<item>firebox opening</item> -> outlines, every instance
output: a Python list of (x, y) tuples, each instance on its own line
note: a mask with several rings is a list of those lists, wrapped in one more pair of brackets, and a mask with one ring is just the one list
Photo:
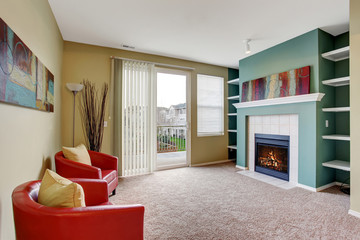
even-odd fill
[(255, 134), (255, 171), (269, 175), (275, 177), (288, 181), (289, 179), (289, 136), (278, 135), (262, 134)]

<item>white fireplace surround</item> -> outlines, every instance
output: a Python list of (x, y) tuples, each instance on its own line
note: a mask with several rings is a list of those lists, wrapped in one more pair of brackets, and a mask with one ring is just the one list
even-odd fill
[(287, 114), (285, 115), (268, 115), (252, 116), (248, 116), (248, 122), (247, 126), (248, 130), (248, 135), (247, 139), (248, 143), (247, 154), (247, 159), (250, 172), (255, 170), (255, 134), (268, 134), (285, 135), (290, 136), (290, 140), (289, 155), (290, 156), (289, 163), (290, 167), (289, 176), (289, 182), (297, 184), (298, 182), (298, 120), (298, 114)]

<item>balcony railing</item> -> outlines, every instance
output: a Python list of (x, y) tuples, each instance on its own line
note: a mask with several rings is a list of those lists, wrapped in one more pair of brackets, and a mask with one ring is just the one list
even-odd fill
[(173, 126), (157, 126), (157, 153), (171, 152), (186, 151), (186, 126), (184, 125), (175, 125), (177, 126), (171, 125)]

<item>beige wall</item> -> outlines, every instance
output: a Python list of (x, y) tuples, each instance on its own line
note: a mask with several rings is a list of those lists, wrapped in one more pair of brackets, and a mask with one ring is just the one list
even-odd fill
[(350, 119), (351, 129), (350, 127), (351, 143), (351, 176), (351, 186), (350, 205), (350, 209), (359, 213), (360, 215), (360, 158), (359, 160), (360, 152), (360, 127), (359, 123), (360, 119), (360, 97), (359, 93), (360, 87), (360, 67), (359, 69), (360, 63), (360, 0), (350, 0), (350, 74), (351, 78), (350, 99), (351, 110)]
[[(191, 67), (195, 68), (191, 76), (191, 94), (192, 102), (191, 107), (192, 115), (191, 119), (192, 123), (191, 156), (192, 160), (192, 164), (196, 164), (227, 159), (227, 148), (228, 136), (226, 131), (225, 136), (211, 137), (197, 137), (196, 130), (196, 74), (200, 73), (224, 77), (226, 83), (228, 74), (227, 68), (170, 58), (115, 49), (68, 42), (64, 42), (63, 68), (62, 74), (64, 80), (61, 87), (62, 91), (62, 127), (63, 131), (62, 140), (63, 145), (70, 146), (72, 143), (72, 109), (73, 100), (72, 93), (66, 89), (65, 84), (68, 82), (80, 82), (85, 78), (97, 84), (98, 89), (103, 82), (110, 82), (111, 67), (110, 64), (110, 56), (115, 56), (154, 62)], [(113, 154), (112, 138), (113, 128), (107, 112), (106, 118), (109, 126), (105, 129), (103, 143), (102, 152)], [(77, 105), (76, 114), (75, 146), (84, 141), (79, 112)], [(227, 118), (225, 118), (225, 131), (227, 128)], [(225, 110), (227, 110), (227, 100), (225, 100)], [(225, 84), (225, 93), (227, 93), (227, 84)], [(79, 102), (79, 95), (75, 101)]]
[(15, 239), (14, 227), (12, 214), (11, 193), (16, 186), (24, 182), (40, 178), (44, 167), (50, 165), (53, 159), (54, 153), (59, 150), (61, 143), (60, 118), (61, 112), (61, 97), (60, 92), (62, 55), (63, 47), (63, 41), (54, 18), (51, 11), (47, 0), (1, 0), (0, 16), (24, 42), (54, 75), (55, 83), (55, 113), (48, 113), (32, 109), (0, 103), (0, 154), (0, 239)]

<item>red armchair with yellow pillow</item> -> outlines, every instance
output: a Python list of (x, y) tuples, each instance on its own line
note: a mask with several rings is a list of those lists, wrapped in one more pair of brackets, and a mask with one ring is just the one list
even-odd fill
[[(23, 184), (15, 188), (12, 195), (13, 208), (16, 237), (18, 240), (25, 239), (49, 239), (53, 240), (64, 239), (85, 239), (89, 240), (96, 239), (143, 239), (144, 206), (140, 205), (117, 206), (110, 203), (108, 197), (108, 186), (107, 182), (103, 180), (87, 179), (70, 179), (74, 182), (67, 180), (53, 178), (50, 173), (50, 178), (45, 185), (41, 187), (42, 181), (31, 181)], [(43, 201), (50, 206), (46, 206), (39, 203), (39, 191)], [(72, 203), (75, 206), (85, 204), (85, 207), (70, 207)], [(60, 204), (57, 208), (55, 204)], [(60, 201), (59, 198), (65, 198)], [(44, 176), (43, 182), (46, 181)], [(59, 189), (59, 193), (55, 192)]]
[(115, 195), (118, 182), (118, 158), (110, 155), (93, 151), (87, 150), (85, 146), (82, 144), (74, 148), (63, 147), (63, 151), (61, 151), (55, 154), (55, 158), (56, 172), (60, 175), (66, 178), (80, 178), (103, 179), (108, 183), (108, 187), (109, 195), (111, 194)]

